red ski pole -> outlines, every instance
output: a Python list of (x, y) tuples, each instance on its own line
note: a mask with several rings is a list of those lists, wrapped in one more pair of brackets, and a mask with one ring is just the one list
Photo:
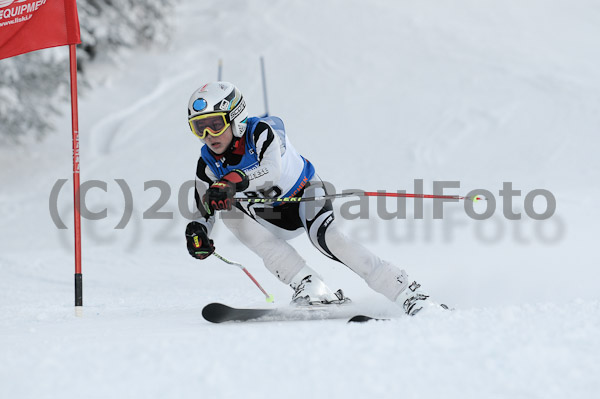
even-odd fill
[(253, 282), (261, 291), (265, 296), (266, 297), (266, 301), (270, 303), (274, 302), (274, 299), (272, 295), (268, 294), (258, 282), (245, 267), (241, 264), (227, 259), (215, 252), (212, 254), (225, 263), (239, 267)]
[(415, 198), (440, 199), (465, 200), (475, 201), (486, 200), (486, 198), (482, 196), (469, 197), (454, 195), (442, 195), (420, 194), (403, 193), (383, 192), (352, 191), (341, 193), (310, 197), (291, 197), (269, 198), (235, 198), (235, 200), (239, 202), (260, 203), (289, 202), (302, 202), (323, 200), (340, 198), (354, 196), (379, 197)]

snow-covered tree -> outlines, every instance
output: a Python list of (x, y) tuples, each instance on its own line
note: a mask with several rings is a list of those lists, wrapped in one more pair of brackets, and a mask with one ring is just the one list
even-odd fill
[[(0, 61), (0, 143), (16, 143), (27, 137), (40, 138), (52, 128), (52, 116), (57, 114), (58, 110), (55, 104), (60, 101), (67, 101), (69, 90), (68, 67), (68, 52), (61, 48), (54, 48), (26, 54)], [(170, 15), (176, 0), (81, 0), (77, 2), (81, 29), (82, 44), (78, 46), (78, 69), (84, 87), (86, 80), (86, 66), (97, 58), (113, 58), (120, 49), (147, 45), (157, 42), (165, 42), (168, 38)]]

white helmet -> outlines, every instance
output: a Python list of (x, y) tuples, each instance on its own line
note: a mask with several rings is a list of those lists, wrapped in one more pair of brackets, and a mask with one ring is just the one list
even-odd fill
[(203, 114), (220, 113), (225, 113), (226, 121), (232, 125), (232, 132), (235, 137), (240, 137), (245, 133), (248, 114), (246, 107), (245, 101), (241, 93), (232, 83), (226, 82), (213, 82), (202, 86), (194, 92), (190, 98), (188, 105), (188, 120)]

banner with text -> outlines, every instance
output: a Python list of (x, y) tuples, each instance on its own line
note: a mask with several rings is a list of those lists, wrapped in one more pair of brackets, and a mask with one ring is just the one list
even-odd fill
[(81, 43), (79, 24), (76, 5), (76, 0), (0, 0), (0, 59), (7, 58), (29, 52), (51, 47)]

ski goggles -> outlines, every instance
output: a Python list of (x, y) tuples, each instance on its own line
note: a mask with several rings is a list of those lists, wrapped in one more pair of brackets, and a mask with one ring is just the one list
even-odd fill
[(203, 114), (190, 119), (189, 122), (192, 132), (201, 139), (205, 139), (208, 133), (209, 134), (214, 137), (221, 136), (230, 125), (228, 120), (227, 113), (223, 112), (216, 112), (218, 113)]

